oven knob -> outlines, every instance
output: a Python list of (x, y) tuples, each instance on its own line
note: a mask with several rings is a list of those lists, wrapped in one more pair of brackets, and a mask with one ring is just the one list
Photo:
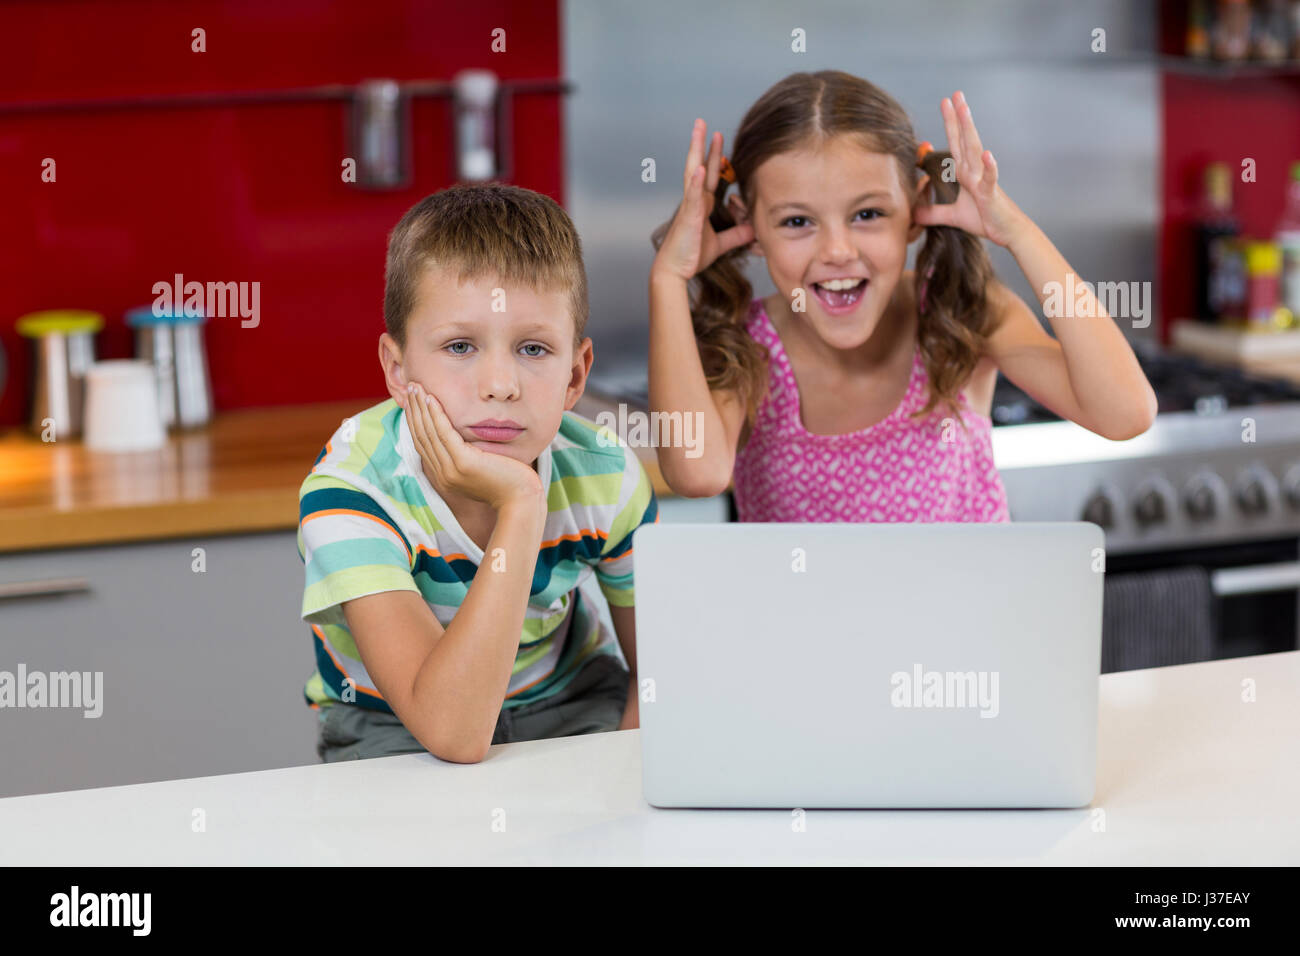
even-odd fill
[(1215, 499), (1212, 491), (1208, 485), (1202, 483), (1192, 487), (1185, 495), (1185, 508), (1189, 516), (1197, 520), (1205, 520), (1213, 517), (1215, 513)]
[(1221, 510), (1221, 501), (1226, 500), (1226, 487), (1220, 477), (1210, 469), (1204, 469), (1193, 475), (1184, 488), (1183, 497), (1184, 509), (1190, 518), (1197, 521), (1205, 521), (1215, 518)]
[(1267, 467), (1260, 464), (1253, 464), (1241, 473), (1236, 480), (1235, 489), (1237, 504), (1243, 514), (1254, 517), (1265, 514), (1272, 508), (1274, 501), (1279, 495), (1278, 481)]
[(1296, 463), (1289, 468), (1284, 477), (1283, 482), (1285, 497), (1292, 508), (1300, 510), (1300, 463)]
[(1237, 497), (1238, 505), (1242, 512), (1249, 515), (1259, 515), (1268, 510), (1268, 500), (1264, 485), (1258, 478), (1251, 477), (1239, 486)]
[(1137, 497), (1134, 507), (1134, 515), (1139, 525), (1144, 527), (1165, 521), (1168, 516), (1165, 497), (1157, 488), (1152, 487), (1143, 492)]
[(1113, 527), (1115, 520), (1115, 506), (1110, 496), (1105, 491), (1098, 491), (1093, 494), (1086, 503), (1081, 516), (1082, 521), (1093, 523), (1105, 529)]

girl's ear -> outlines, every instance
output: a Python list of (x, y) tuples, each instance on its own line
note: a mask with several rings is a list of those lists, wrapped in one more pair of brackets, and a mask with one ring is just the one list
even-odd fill
[[(727, 195), (725, 202), (733, 219), (739, 224), (749, 222), (749, 214), (744, 202), (738, 192), (732, 192)], [(752, 241), (745, 251), (759, 257), (764, 256), (761, 246), (757, 241)]]

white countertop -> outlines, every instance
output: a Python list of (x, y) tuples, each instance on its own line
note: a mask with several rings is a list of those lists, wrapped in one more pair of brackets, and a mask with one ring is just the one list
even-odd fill
[[(1097, 794), (1091, 809), (1010, 811), (807, 811), (804, 832), (794, 831), (790, 811), (657, 810), (641, 796), (639, 730), (495, 746), (477, 766), (448, 764), (421, 754), (0, 800), (0, 865), (353, 864), (799, 864), (822, 863), (943, 864), (1296, 865), (1300, 857), (1300, 651), (1106, 675), (1101, 678)], [(192, 829), (196, 807), (206, 814), (206, 832)], [(1254, 681), (1256, 702), (1242, 702), (1245, 680)]]

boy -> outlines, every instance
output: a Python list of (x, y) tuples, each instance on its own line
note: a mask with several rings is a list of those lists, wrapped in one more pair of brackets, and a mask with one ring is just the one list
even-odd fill
[[(318, 667), (303, 692), (320, 717), (318, 753), (325, 762), (427, 750), (446, 761), (478, 762), (495, 743), (638, 727), (635, 669), (632, 531), (659, 518), (652, 486), (636, 455), (593, 423), (569, 412), (582, 394), (593, 359), (591, 339), (582, 337), (589, 308), (579, 235), (556, 202), (526, 189), (495, 183), (456, 186), (427, 197), (406, 213), (389, 238), (379, 356), (390, 398), (347, 419), (326, 445), (300, 489), (299, 549), (307, 576), (301, 617), (311, 625)], [(617, 660), (614, 638), (578, 585), (595, 573), (631, 673)]]

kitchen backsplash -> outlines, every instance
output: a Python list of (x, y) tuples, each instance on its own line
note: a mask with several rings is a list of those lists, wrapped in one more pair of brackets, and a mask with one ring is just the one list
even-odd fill
[[(370, 192), (342, 181), (341, 165), (349, 150), (346, 100), (166, 106), (149, 101), (193, 93), (279, 91), (382, 78), (449, 81), (462, 68), (490, 68), (503, 79), (554, 79), (562, 74), (557, 0), (505, 0), (464, 5), (398, 0), (325, 5), (301, 0), (155, 3), (125, 0), (118, 2), (6, 2), (0, 28), (0, 174), (6, 227), (0, 234), (0, 337), (10, 369), (0, 403), (0, 427), (23, 423), (32, 369), (28, 343), (13, 330), (19, 316), (41, 309), (78, 308), (102, 312), (107, 324), (98, 341), (98, 358), (129, 358), (134, 347), (122, 317), (128, 308), (153, 302), (152, 286), (182, 276), (187, 281), (258, 284), (260, 320), (254, 326), (237, 316), (210, 320), (207, 339), (216, 410), (382, 395), (375, 342), (382, 329), (383, 269), (387, 235), (409, 205), (455, 180), (450, 100), (424, 96), (413, 103), (413, 176), (409, 189)], [(562, 113), (557, 93), (516, 96), (511, 109), (514, 181), (563, 201)], [(505, 29), (505, 52), (492, 52), (493, 30)], [(203, 52), (194, 51), (193, 30), (203, 29)]]

